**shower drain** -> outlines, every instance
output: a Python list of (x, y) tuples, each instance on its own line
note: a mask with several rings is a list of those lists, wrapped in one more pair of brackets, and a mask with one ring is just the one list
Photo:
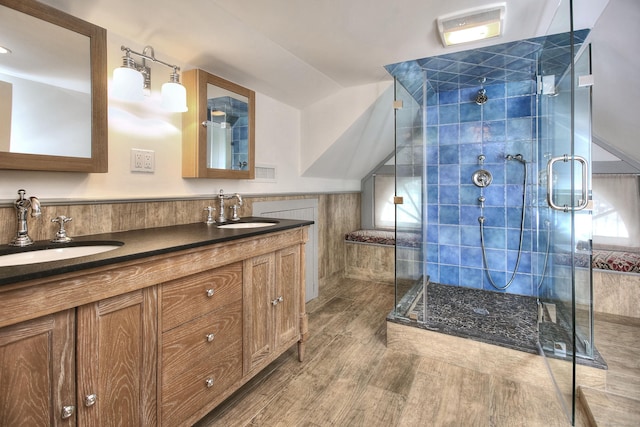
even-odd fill
[(484, 308), (474, 308), (473, 311), (477, 314), (483, 315), (487, 315), (490, 313)]

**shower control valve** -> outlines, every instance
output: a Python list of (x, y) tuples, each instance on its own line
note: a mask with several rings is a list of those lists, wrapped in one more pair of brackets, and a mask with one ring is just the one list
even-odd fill
[(493, 179), (492, 175), (488, 170), (481, 169), (474, 172), (472, 176), (472, 180), (475, 185), (479, 187), (486, 187), (490, 185)]

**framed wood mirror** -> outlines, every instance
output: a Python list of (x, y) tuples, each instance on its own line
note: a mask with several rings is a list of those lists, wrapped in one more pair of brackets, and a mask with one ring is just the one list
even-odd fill
[(0, 56), (0, 169), (84, 172), (107, 172), (108, 163), (106, 30), (34, 0), (0, 0), (0, 43), (11, 52)]
[(182, 72), (182, 83), (186, 87), (188, 111), (183, 113), (182, 176), (186, 178), (206, 178), (251, 179), (255, 178), (255, 92), (199, 69)]

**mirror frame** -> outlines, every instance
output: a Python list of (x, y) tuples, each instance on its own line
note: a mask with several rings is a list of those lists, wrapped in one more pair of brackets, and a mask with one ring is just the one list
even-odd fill
[(91, 132), (91, 158), (61, 156), (0, 152), (0, 169), (104, 173), (108, 171), (108, 115), (106, 30), (102, 28), (61, 11), (33, 0), (0, 0), (0, 5), (7, 7), (88, 37), (90, 44), (91, 94), (92, 113)]
[[(186, 89), (188, 111), (183, 113), (182, 154), (182, 178), (212, 178), (235, 179), (255, 179), (255, 92), (251, 90), (221, 78), (199, 69), (194, 69), (182, 72), (182, 82)], [(247, 98), (248, 102), (248, 120), (249, 124), (248, 139), (248, 170), (219, 169), (208, 168), (206, 160), (207, 154), (207, 147), (206, 140), (207, 128), (201, 124), (207, 121), (207, 86), (210, 84)]]

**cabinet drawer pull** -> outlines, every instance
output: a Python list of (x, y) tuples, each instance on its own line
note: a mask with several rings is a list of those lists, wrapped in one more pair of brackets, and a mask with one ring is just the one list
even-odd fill
[(210, 378), (205, 381), (207, 389), (208, 388), (209, 388), (213, 387), (214, 383), (214, 379), (212, 378)]
[(97, 398), (96, 394), (91, 394), (86, 396), (85, 395), (84, 403), (86, 407), (89, 407), (95, 404), (97, 399)]
[(212, 333), (206, 335), (207, 342), (212, 342), (216, 336)]
[(283, 302), (283, 298), (284, 297), (280, 296), (272, 301), (272, 305), (276, 306), (278, 304), (282, 302)]
[(211, 288), (206, 291), (207, 297), (211, 297), (213, 296), (215, 292), (214, 289)]
[(71, 405), (67, 405), (69, 406), (63, 406), (61, 416), (62, 419), (67, 419), (73, 416), (73, 415), (75, 411), (75, 406)]

